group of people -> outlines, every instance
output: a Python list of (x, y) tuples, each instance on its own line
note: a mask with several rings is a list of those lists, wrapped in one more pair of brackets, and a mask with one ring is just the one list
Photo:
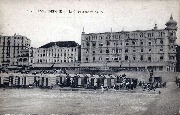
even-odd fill
[(117, 76), (117, 78), (116, 82), (113, 87), (113, 89), (119, 90), (126, 89), (126, 90), (129, 89), (133, 90), (134, 89), (138, 86), (137, 85), (138, 80), (134, 78), (128, 78), (127, 79), (126, 74), (122, 74), (124, 75)]

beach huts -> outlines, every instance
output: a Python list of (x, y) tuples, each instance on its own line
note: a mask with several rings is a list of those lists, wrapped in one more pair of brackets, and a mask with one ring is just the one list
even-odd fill
[(123, 76), (107, 75), (101, 75), (83, 74), (61, 74), (63, 73), (57, 74), (59, 73), (53, 74), (28, 74), (12, 73), (6, 74), (8, 73), (2, 73), (0, 77), (0, 82), (1, 86), (18, 87), (42, 87), (48, 88), (56, 86), (62, 87), (81, 88), (87, 88), (96, 89), (104, 87), (105, 88), (112, 88), (116, 86), (125, 85), (133, 83), (135, 83), (136, 86), (137, 84), (137, 79), (122, 77)]

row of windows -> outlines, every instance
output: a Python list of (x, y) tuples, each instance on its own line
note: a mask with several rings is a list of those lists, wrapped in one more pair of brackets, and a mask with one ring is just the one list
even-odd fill
[(52, 52), (57, 52), (55, 51), (60, 52), (66, 52), (73, 51), (71, 52), (75, 51), (76, 53), (76, 48), (74, 49), (70, 49), (72, 50), (68, 49), (63, 50), (61, 49), (42, 49), (44, 50), (40, 49), (36, 51), (38, 51), (38, 53), (43, 51), (44, 52), (49, 52), (47, 51)]
[[(112, 57), (112, 60), (117, 61), (117, 60), (121, 60), (121, 57)], [(140, 61), (144, 61), (144, 59), (145, 59), (143, 55), (141, 55), (139, 59)], [(126, 55), (124, 59), (124, 60), (128, 61), (130, 57)], [(150, 61), (152, 61), (152, 57), (150, 56), (148, 56), (147, 60)], [(160, 61), (161, 59), (161, 62), (164, 58), (162, 54), (159, 58)], [(132, 59), (135, 60), (133, 61), (138, 60), (136, 56), (133, 56)], [(108, 61), (111, 59), (108, 57), (106, 57), (105, 60)], [(93, 61), (97, 60), (95, 59), (97, 58), (93, 57)], [(100, 62), (102, 59), (102, 57), (99, 57)], [(86, 59), (87, 62), (89, 60), (87, 56)]]
[(63, 53), (59, 54), (60, 53), (56, 54), (52, 53), (53, 54), (48, 53), (50, 54), (37, 54), (37, 56), (43, 57), (48, 56), (46, 57), (50, 56), (49, 57), (53, 56), (51, 57), (55, 56), (54, 57), (67, 56), (72, 56), (77, 54), (68, 54), (64, 53), (63, 55)]
[[(117, 50), (113, 49), (112, 48), (112, 53), (121, 53), (122, 51), (122, 49), (115, 49)], [(93, 50), (92, 52), (93, 54), (98, 53), (103, 53), (103, 51), (102, 50), (98, 51)], [(106, 49), (105, 53), (110, 53), (110, 50), (108, 49)], [(124, 52), (127, 53), (129, 52), (129, 49), (125, 49)], [(163, 47), (160, 47), (159, 51), (163, 51)], [(132, 52), (136, 52), (137, 50), (133, 48)], [(144, 52), (144, 49), (140, 49), (140, 52)], [(89, 49), (88, 48), (86, 53), (89, 53)], [(149, 49), (147, 50), (150, 52), (153, 50)]]
[[(105, 39), (112, 39), (110, 38), (117, 39), (121, 39), (122, 37), (132, 38), (137, 37), (138, 34), (140, 38), (141, 37), (145, 37), (145, 33), (143, 32), (139, 32), (141, 33), (136, 34), (138, 33), (134, 34), (136, 33), (128, 34), (130, 33), (125, 33), (123, 37), (123, 35), (124, 34), (117, 35), (119, 34), (114, 35), (110, 34), (107, 34), (103, 36), (99, 36), (99, 39), (102, 40), (104, 36), (105, 37), (107, 38)], [(97, 38), (97, 35), (88, 35), (90, 36), (86, 36), (85, 39), (86, 40), (97, 40), (98, 36)], [(154, 33), (153, 32), (149, 32), (148, 34), (147, 32), (147, 37), (154, 37)], [(162, 37), (164, 33), (165, 32), (159, 32), (157, 37)]]
[(54, 63), (58, 62), (56, 63), (60, 62), (58, 63), (69, 62), (75, 62), (75, 61), (71, 59), (72, 60), (67, 59), (66, 61), (66, 59), (62, 60), (56, 59), (48, 59), (50, 60), (46, 59), (39, 59), (38, 58), (37, 63), (43, 63), (44, 62), (49, 63), (47, 62), (52, 63), (53, 62)]
[[(107, 46), (112, 45), (117, 46), (118, 44), (119, 43), (114, 42), (106, 41), (105, 45), (104, 43), (99, 43), (99, 47), (100, 45), (102, 48), (103, 45)], [(138, 43), (135, 41), (131, 41), (133, 42), (126, 41), (125, 44), (127, 46), (133, 44), (131, 45), (135, 45)], [(95, 47), (97, 46), (97, 43), (96, 42), (92, 42), (92, 46)], [(163, 40), (160, 40), (159, 44), (162, 45), (163, 44)], [(142, 41), (140, 41), (140, 45), (143, 45), (145, 43)], [(152, 44), (151, 40), (150, 42), (149, 40), (148, 45), (151, 46)], [(88, 42), (86, 42), (86, 46), (90, 46), (90, 43)], [(120, 44), (121, 45), (122, 45), (122, 41)], [(83, 46), (84, 48), (84, 44), (83, 42)]]

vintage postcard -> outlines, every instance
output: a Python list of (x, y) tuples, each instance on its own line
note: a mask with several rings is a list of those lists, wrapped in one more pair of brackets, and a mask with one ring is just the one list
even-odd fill
[(180, 28), (180, 17), (179, 0), (0, 0), (0, 114), (83, 114), (106, 114), (129, 115), (180, 115)]

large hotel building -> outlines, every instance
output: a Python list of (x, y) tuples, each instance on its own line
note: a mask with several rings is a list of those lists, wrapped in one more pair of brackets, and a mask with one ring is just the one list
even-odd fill
[[(29, 49), (31, 41), (30, 39), (24, 36), (19, 35), (15, 35), (13, 36), (0, 36), (0, 68), (10, 68), (17, 67), (21, 62), (23, 60), (19, 58), (22, 56), (22, 51), (26, 49)], [(25, 62), (25, 59), (24, 60)]]
[(176, 63), (176, 40), (177, 22), (173, 20), (173, 17), (171, 16), (169, 21), (166, 24), (166, 28), (164, 29), (158, 29), (156, 24), (155, 27), (151, 30), (143, 30), (129, 31), (113, 32), (97, 33), (93, 33), (85, 34), (85, 32), (82, 32), (81, 39), (81, 67), (99, 68), (99, 69), (103, 68), (107, 69), (112, 68), (125, 68), (139, 70), (143, 70), (152, 69), (156, 71), (175, 71)]

